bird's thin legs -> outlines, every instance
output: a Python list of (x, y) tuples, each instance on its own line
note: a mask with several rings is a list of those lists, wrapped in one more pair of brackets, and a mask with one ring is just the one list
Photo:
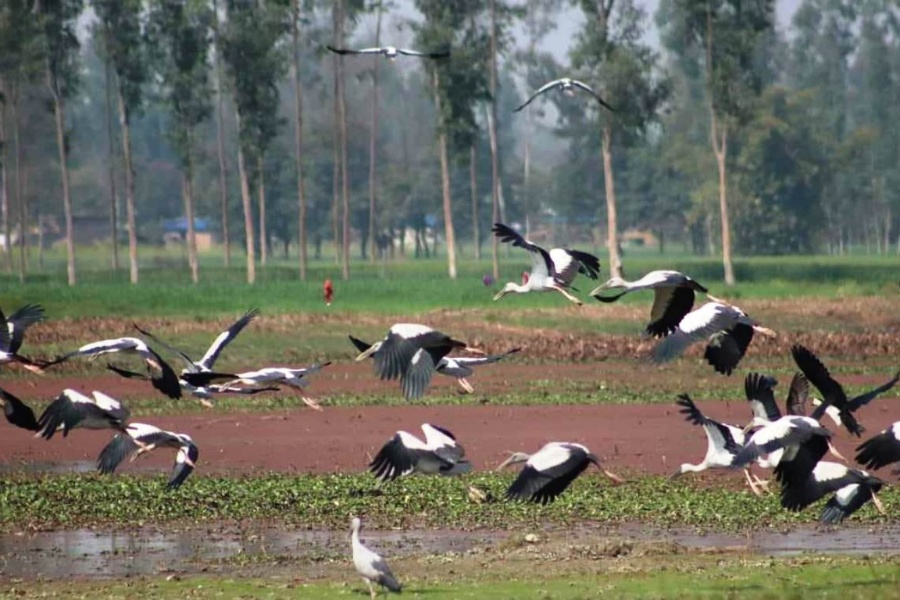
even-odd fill
[(302, 395), (301, 396), (302, 401), (308, 406), (316, 410), (321, 411), (323, 410), (317, 401), (312, 398)]
[(758, 488), (756, 484), (751, 477), (749, 470), (745, 468), (744, 471), (745, 476), (751, 490), (757, 497), (762, 497), (762, 492)]
[(871, 493), (872, 501), (878, 511), (882, 515), (886, 515), (884, 507), (882, 503), (873, 490)]
[(465, 378), (461, 377), (457, 379), (459, 384), (465, 392), (470, 394), (474, 393), (474, 388)]
[(373, 600), (377, 597), (377, 594), (372, 583), (369, 579), (365, 579), (366, 582), (368, 586), (370, 594), (370, 598)]
[(559, 292), (572, 302), (578, 305), (583, 305), (582, 301), (575, 297), (563, 288), (557, 286), (553, 286), (550, 288)]

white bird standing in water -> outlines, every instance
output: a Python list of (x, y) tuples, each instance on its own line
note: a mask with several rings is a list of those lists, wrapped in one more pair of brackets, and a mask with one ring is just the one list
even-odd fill
[(392, 592), (401, 593), (402, 589), (401, 585), (396, 579), (384, 559), (379, 555), (362, 544), (359, 535), (361, 527), (361, 522), (359, 518), (353, 518), (351, 524), (352, 531), (351, 536), (352, 556), (354, 565), (357, 571), (366, 582), (372, 599), (376, 598), (377, 594), (373, 584), (378, 584)]

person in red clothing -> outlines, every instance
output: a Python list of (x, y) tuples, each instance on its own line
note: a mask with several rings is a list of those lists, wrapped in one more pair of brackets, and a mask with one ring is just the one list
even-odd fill
[(332, 304), (334, 293), (333, 285), (331, 279), (326, 279), (324, 282), (323, 289), (326, 306), (330, 306)]

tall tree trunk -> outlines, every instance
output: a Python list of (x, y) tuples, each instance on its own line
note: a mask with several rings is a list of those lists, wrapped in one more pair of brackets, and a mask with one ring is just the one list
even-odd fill
[(129, 239), (130, 283), (137, 284), (139, 279), (135, 208), (135, 190), (134, 173), (131, 154), (130, 133), (127, 110), (121, 88), (120, 86), (117, 91), (119, 111), (119, 118), (122, 137), (124, 167), (125, 171), (126, 203), (126, 209)]
[(299, 75), (299, 0), (291, 0), (292, 16), (292, 82), (294, 87), (295, 97), (295, 162), (297, 183), (298, 211), (299, 274), (301, 281), (305, 281), (307, 277), (308, 252), (307, 247), (307, 209), (304, 171), (302, 165), (302, 155), (303, 151), (302, 142), (303, 121), (302, 116), (302, 92)]
[(224, 261), (225, 267), (229, 267), (231, 263), (231, 249), (229, 231), (229, 216), (227, 178), (227, 166), (224, 145), (224, 109), (223, 76), (219, 27), (218, 2), (213, 0), (213, 37), (215, 57), (216, 97), (216, 127), (218, 170), (218, 190), (222, 236), (224, 249)]
[(526, 233), (526, 238), (530, 236), (531, 222), (532, 199), (531, 188), (531, 160), (533, 120), (532, 111), (528, 110), (526, 116), (526, 125), (525, 140), (523, 158), (523, 190), (525, 211)]
[[(341, 91), (340, 80), (342, 57), (334, 53), (333, 60), (334, 125), (333, 130), (333, 191), (331, 218), (335, 253), (335, 264), (341, 264), (342, 246), (340, 236), (341, 171), (341, 154), (340, 117), (339, 98)], [(343, 47), (343, 27), (342, 0), (336, 0), (333, 4), (332, 14), (333, 22), (333, 43), (335, 47)]]
[(268, 236), (266, 221), (266, 207), (265, 180), (264, 159), (261, 155), (257, 157), (257, 184), (258, 200), (259, 222), (260, 250), (260, 261), (263, 266), (267, 264)]
[[(451, 279), (456, 279), (457, 275), (455, 235), (452, 217), (452, 209), (448, 153), (446, 134), (440, 126), (438, 139), (443, 201), (443, 211), (448, 264), (448, 274)], [(439, 91), (439, 78), (436, 69), (433, 75), (435, 102), (438, 116), (442, 114), (441, 101)]]
[(712, 86), (712, 71), (713, 67), (712, 38), (713, 34), (712, 17), (709, 6), (707, 4), (707, 28), (706, 49), (707, 93), (709, 97), (709, 104), (711, 125), (710, 132), (712, 147), (717, 163), (719, 182), (719, 202), (721, 221), (722, 253), (725, 285), (734, 285), (735, 281), (732, 262), (732, 250), (730, 226), (727, 198), (726, 160), (727, 156), (727, 125), (719, 122), (717, 114)]
[[(497, 51), (496, 0), (490, 0), (490, 16), (491, 24), (490, 47), (490, 66), (489, 89), (491, 96), (490, 107), (489, 130), (492, 173), (492, 223), (498, 222), (500, 218), (500, 184), (499, 161), (499, 143), (497, 133)], [(492, 256), (493, 276), (495, 280), (499, 280), (498, 241), (497, 236), (492, 236)]]
[[(255, 245), (251, 195), (249, 185), (248, 175), (243, 146), (239, 141), (238, 146), (238, 167), (245, 229), (246, 251), (246, 261), (247, 283), (254, 284), (256, 279), (255, 260)], [(238, 126), (239, 133), (241, 126), (240, 114), (236, 112), (236, 119)]]
[[(376, 161), (378, 122), (379, 82), (379, 68), (381, 61), (376, 59), (373, 69), (373, 83), (371, 109), (370, 144), (369, 153), (369, 213), (368, 234), (370, 245), (370, 262), (374, 262), (377, 257), (376, 223), (377, 219), (376, 204)], [(380, 38), (383, 7), (379, 2), (377, 12), (375, 46), (380, 46)]]
[(189, 157), (183, 168), (183, 197), (187, 226), (187, 245), (189, 266), (191, 273), (191, 279), (194, 284), (199, 282), (197, 247), (196, 238), (196, 233), (194, 223), (194, 208), (192, 178), (193, 167)]
[(17, 89), (13, 94), (11, 105), (11, 110), (13, 130), (13, 140), (15, 148), (14, 157), (14, 165), (16, 176), (16, 184), (15, 189), (18, 209), (19, 237), (18, 241), (19, 251), (19, 264), (18, 273), (20, 282), (24, 282), (26, 270), (26, 250), (28, 230), (27, 217), (27, 201), (25, 197), (23, 182), (23, 154), (20, 136), (20, 124), (18, 114), (19, 93)]
[[(69, 286), (74, 286), (76, 282), (75, 255), (72, 207), (69, 182), (69, 175), (67, 165), (67, 156), (65, 140), (65, 125), (63, 100), (54, 83), (48, 67), (47, 84), (53, 98), (56, 130), (56, 138), (59, 156), (66, 236), (67, 262), (67, 278)], [(39, 221), (39, 229), (43, 232), (43, 223)], [(41, 255), (44, 250), (41, 246)]]
[(475, 259), (480, 261), (481, 257), (481, 245), (479, 221), (478, 200), (476, 168), (476, 148), (474, 143), (470, 145), (470, 159), (469, 164), (470, 186), (472, 217), (472, 224)]
[(107, 57), (105, 61), (105, 123), (107, 138), (107, 165), (110, 195), (109, 199), (110, 231), (113, 255), (112, 260), (113, 269), (117, 272), (120, 266), (119, 257), (118, 230), (118, 211), (115, 175), (116, 157), (112, 124), (113, 118), (112, 99), (112, 70), (110, 61)]
[(610, 277), (622, 277), (622, 265), (618, 250), (617, 213), (611, 150), (611, 140), (612, 134), (610, 125), (606, 123), (603, 127), (602, 134), (602, 158), (605, 186), (605, 191), (607, 215), (607, 240), (609, 260)]
[[(6, 271), (12, 274), (12, 253), (9, 205), (9, 172), (8, 168), (9, 156), (9, 146), (6, 133), (7, 115), (5, 103), (0, 103), (0, 212), (2, 216), (4, 239), (4, 259)], [(1, 88), (4, 93), (6, 88)]]
[[(342, 246), (341, 259), (342, 277), (345, 281), (349, 278), (350, 242), (350, 216), (347, 129), (345, 88), (343, 64), (343, 57), (339, 57), (337, 74), (338, 82), (338, 99), (341, 173), (342, 221), (342, 230), (341, 234)], [(344, 17), (344, 5), (343, 0), (338, 0), (339, 10), (339, 38), (343, 45)]]

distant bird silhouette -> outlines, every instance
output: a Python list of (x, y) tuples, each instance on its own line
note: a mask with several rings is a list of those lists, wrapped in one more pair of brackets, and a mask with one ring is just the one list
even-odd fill
[(558, 89), (567, 95), (573, 96), (576, 90), (580, 90), (587, 93), (595, 99), (601, 105), (612, 112), (616, 112), (593, 88), (581, 81), (567, 77), (563, 77), (549, 82), (542, 86), (521, 105), (514, 109), (514, 112), (519, 112), (527, 106), (536, 98), (542, 94), (553, 89)]

